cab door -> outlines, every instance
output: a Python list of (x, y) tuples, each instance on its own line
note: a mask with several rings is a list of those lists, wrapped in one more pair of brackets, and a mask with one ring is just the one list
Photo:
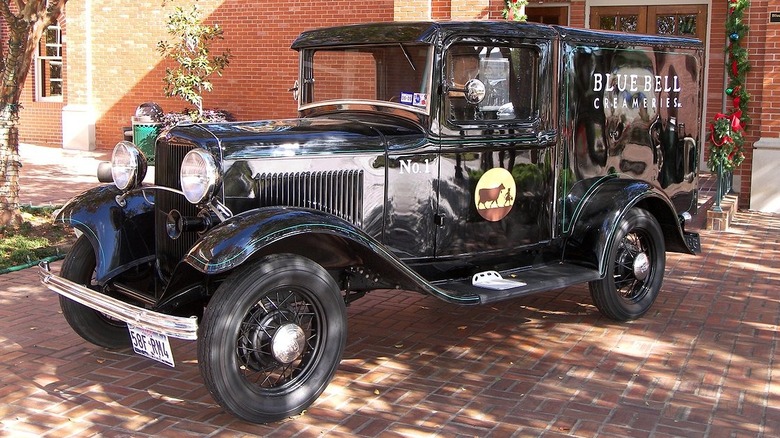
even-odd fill
[[(462, 40), (454, 39), (445, 45), (442, 70), (441, 139), (437, 213), (440, 223), (436, 236), (436, 257), (501, 254), (550, 240), (552, 230), (554, 145), (556, 136), (551, 124), (553, 95), (550, 64), (550, 40), (514, 39), (480, 41), (471, 38)], [(474, 97), (483, 88), (483, 96)]]

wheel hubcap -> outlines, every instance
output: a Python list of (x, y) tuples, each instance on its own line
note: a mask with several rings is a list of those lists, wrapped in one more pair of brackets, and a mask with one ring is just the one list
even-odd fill
[(650, 262), (649, 258), (646, 253), (640, 253), (636, 255), (633, 264), (633, 270), (635, 278), (643, 282), (647, 277), (649, 273), (650, 269)]
[(240, 326), (236, 343), (237, 365), (247, 382), (265, 390), (275, 390), (292, 385), (304, 378), (316, 363), (318, 345), (320, 345), (321, 321), (313, 302), (309, 296), (302, 292), (283, 289), (269, 293), (257, 301), (249, 310)]
[(305, 334), (302, 328), (296, 324), (288, 323), (278, 328), (271, 341), (271, 348), (274, 358), (279, 362), (285, 364), (289, 364), (299, 357), (303, 351), (305, 346)]

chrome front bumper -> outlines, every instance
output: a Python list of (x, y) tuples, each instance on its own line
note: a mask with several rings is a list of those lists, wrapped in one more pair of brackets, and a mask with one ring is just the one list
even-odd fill
[(171, 337), (188, 340), (197, 340), (197, 320), (196, 316), (188, 317), (172, 316), (138, 307), (108, 296), (53, 274), (50, 269), (48, 262), (40, 262), (39, 267), (40, 282), (49, 289), (59, 294), (106, 315), (137, 327), (144, 328)]

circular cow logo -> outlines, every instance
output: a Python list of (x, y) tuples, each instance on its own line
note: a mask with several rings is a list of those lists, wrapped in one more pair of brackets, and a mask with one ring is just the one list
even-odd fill
[(484, 173), (477, 183), (474, 200), (478, 213), (485, 219), (489, 221), (498, 221), (504, 218), (510, 211), (514, 203), (514, 198), (516, 191), (516, 186), (513, 178), (511, 174), (508, 170), (501, 168), (493, 168)]

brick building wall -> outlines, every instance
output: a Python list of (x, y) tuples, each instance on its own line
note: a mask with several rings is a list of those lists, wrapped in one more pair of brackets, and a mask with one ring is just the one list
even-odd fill
[[(757, 72), (756, 76), (763, 78), (763, 96), (764, 105), (760, 105), (763, 109), (761, 120), (761, 130), (760, 134), (762, 138), (780, 139), (780, 17), (776, 17), (776, 22), (767, 24), (762, 45), (764, 49), (762, 70)], [(780, 15), (780, 0), (772, 0), (767, 2), (767, 14), (771, 12)], [(765, 14), (763, 20), (767, 19)]]
[[(752, 180), (753, 145), (760, 137), (763, 123), (762, 118), (762, 102), (764, 102), (763, 78), (765, 45), (766, 32), (767, 0), (751, 0), (751, 4), (745, 13), (746, 21), (750, 27), (746, 46), (751, 65), (751, 69), (746, 80), (746, 87), (751, 96), (751, 101), (748, 105), (748, 112), (752, 120), (751, 124), (748, 126), (745, 138), (747, 145), (744, 163), (734, 172), (736, 179), (735, 183), (740, 185), (735, 189), (741, 193), (749, 194)], [(739, 201), (739, 208), (749, 208), (750, 196), (742, 196)], [(729, 108), (734, 106), (728, 97), (727, 102)]]
[[(164, 99), (162, 92), (165, 67), (155, 49), (157, 41), (167, 38), (163, 22), (175, 5), (191, 5), (187, 0), (172, 0), (163, 8), (158, 0), (130, 3), (117, 0), (92, 0), (88, 2), (68, 2), (63, 21), (65, 69), (65, 95), (63, 103), (35, 102), (32, 72), (25, 86), (20, 134), (23, 141), (56, 146), (62, 144), (62, 110), (71, 106), (91, 108), (94, 119), (96, 147), (109, 150), (121, 137), (121, 128), (130, 124), (130, 117), (141, 102), (154, 101), (162, 105), (165, 111), (179, 111), (186, 106), (180, 99)], [(207, 23), (219, 23), (225, 30), (225, 40), (214, 47), (215, 51), (229, 47), (234, 57), (223, 78), (214, 79), (215, 92), (205, 94), (204, 107), (226, 109), (242, 119), (292, 117), (295, 113), (295, 104), (287, 90), (291, 87), (297, 72), (297, 56), (288, 46), (302, 30), (316, 27), (373, 21), (436, 19), (501, 19), (504, 0), (377, 0), (371, 1), (323, 0), (246, 2), (242, 0), (199, 0), (199, 4)], [(748, 86), (753, 98), (749, 108), (753, 121), (749, 128), (746, 163), (735, 174), (740, 192), (749, 194), (752, 183), (752, 143), (767, 138), (780, 139), (780, 89), (778, 71), (780, 63), (780, 24), (768, 24), (768, 12), (780, 11), (780, 0), (753, 0), (746, 16), (750, 31), (747, 46), (753, 68), (748, 77)], [(723, 85), (726, 7), (726, 2), (711, 2), (710, 22), (705, 124), (723, 109), (725, 98)], [(545, 0), (531, 6), (568, 5), (568, 25), (585, 28), (589, 4), (584, 0), (574, 0), (552, 3)], [(748, 207), (749, 195), (740, 197), (741, 207)]]
[[(63, 103), (55, 101), (40, 102), (36, 100), (35, 75), (35, 61), (33, 61), (32, 67), (26, 78), (20, 98), (21, 109), (20, 114), (19, 136), (21, 140), (47, 146), (60, 146), (62, 142), (62, 125), (61, 118)], [(7, 29), (3, 22), (2, 37), (2, 42), (4, 49), (7, 44)], [(60, 25), (64, 32), (65, 20), (61, 18)]]
[[(65, 83), (64, 102), (60, 104), (34, 102), (34, 74), (30, 74), (26, 83), (21, 132), (22, 141), (55, 146), (62, 145), (62, 110), (64, 106), (85, 106), (91, 108), (94, 124), (96, 148), (109, 149), (122, 138), (122, 127), (127, 126), (137, 106), (146, 101), (156, 101), (166, 111), (180, 111), (186, 107), (185, 101), (163, 97), (163, 79), (166, 65), (156, 51), (157, 41), (169, 38), (164, 28), (166, 18), (176, 5), (192, 5), (185, 1), (170, 1), (163, 7), (159, 1), (123, 2), (116, 0), (91, 0), (91, 10), (85, 10), (85, 2), (68, 1), (63, 20), (67, 29), (64, 33)], [(228, 110), (241, 119), (295, 116), (295, 104), (288, 90), (297, 76), (297, 55), (288, 47), (302, 30), (316, 27), (374, 21), (391, 21), (393, 17), (393, 0), (352, 1), (345, 0), (292, 2), (276, 0), (260, 2), (245, 2), (241, 0), (200, 0), (197, 4), (207, 23), (219, 23), (225, 30), (225, 40), (213, 45), (214, 53), (230, 48), (233, 58), (223, 77), (214, 79), (214, 92), (204, 94), (204, 107)]]
[(63, 104), (56, 102), (35, 102), (34, 96), (34, 92), (30, 92), (31, 87), (34, 86), (33, 78), (28, 76), (23, 94), (20, 100), (22, 107), (20, 114), (19, 136), (21, 142), (31, 143), (39, 145), (58, 147), (62, 145), (62, 112)]

